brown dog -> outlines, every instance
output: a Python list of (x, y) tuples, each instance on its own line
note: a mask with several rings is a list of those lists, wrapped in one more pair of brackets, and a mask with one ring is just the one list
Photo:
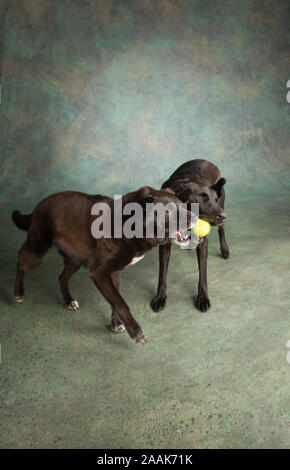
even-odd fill
[[(92, 196), (77, 192), (63, 192), (51, 196), (41, 201), (31, 215), (21, 215), (18, 211), (14, 211), (12, 217), (18, 228), (28, 231), (27, 239), (20, 250), (14, 293), (15, 300), (20, 303), (24, 300), (24, 274), (38, 267), (47, 250), (54, 244), (64, 259), (65, 268), (59, 277), (60, 287), (65, 303), (70, 310), (79, 308), (77, 301), (71, 296), (68, 286), (69, 278), (82, 266), (87, 268), (94, 283), (112, 306), (111, 329), (118, 334), (126, 329), (132, 339), (140, 343), (146, 343), (146, 337), (137, 321), (133, 317), (129, 308), (120, 293), (120, 271), (142, 258), (146, 252), (155, 246), (165, 244), (175, 240), (177, 244), (182, 243), (187, 239), (186, 232), (177, 231), (173, 233), (169, 232), (170, 212), (166, 211), (164, 235), (161, 239), (156, 230), (159, 223), (154, 217), (154, 236), (150, 238), (133, 238), (129, 239), (123, 236), (119, 238), (94, 238), (91, 231), (92, 225), (97, 217), (92, 214), (92, 208), (95, 203), (103, 202), (108, 204), (111, 210), (111, 220), (114, 220), (113, 199), (98, 195)], [(156, 190), (149, 187), (143, 187), (137, 191), (126, 194), (122, 199), (122, 206), (132, 202), (137, 202), (144, 209), (147, 203), (174, 204), (178, 212), (186, 213), (187, 229), (191, 226), (191, 213), (181, 208), (181, 203), (171, 190)], [(141, 223), (146, 226), (145, 209)], [(122, 214), (122, 223), (129, 218)]]
[[(225, 234), (223, 225), (226, 218), (224, 211), (225, 194), (224, 187), (226, 179), (222, 177), (218, 168), (210, 162), (205, 160), (197, 159), (186, 162), (182, 165), (172, 174), (168, 180), (163, 183), (162, 189), (169, 188), (174, 191), (177, 197), (184, 203), (199, 203), (199, 216), (214, 226), (218, 226), (221, 256), (225, 259), (229, 258), (229, 249), (225, 239)], [(197, 253), (199, 272), (198, 294), (196, 300), (196, 307), (203, 312), (207, 311), (211, 305), (207, 290), (207, 270), (208, 240), (207, 236), (201, 238), (201, 242), (196, 248)], [(170, 241), (165, 245), (159, 247), (159, 282), (157, 292), (151, 304), (154, 311), (158, 312), (165, 308), (167, 297), (167, 285), (166, 281), (168, 266), (170, 258), (171, 245)]]

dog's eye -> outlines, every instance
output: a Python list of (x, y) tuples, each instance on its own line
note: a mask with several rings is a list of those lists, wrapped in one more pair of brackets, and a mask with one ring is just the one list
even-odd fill
[(210, 200), (209, 199), (208, 195), (206, 195), (208, 194), (204, 192), (199, 195), (206, 201)]

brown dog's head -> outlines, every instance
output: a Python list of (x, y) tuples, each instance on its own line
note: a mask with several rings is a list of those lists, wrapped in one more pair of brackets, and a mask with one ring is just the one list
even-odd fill
[(182, 202), (193, 203), (199, 203), (199, 216), (210, 223), (211, 225), (216, 226), (221, 225), (224, 221), (226, 217), (224, 210), (219, 203), (222, 197), (223, 187), (226, 182), (226, 179), (222, 177), (212, 186), (208, 186), (198, 181), (176, 181), (170, 184), (170, 188)]
[(171, 189), (157, 190), (147, 186), (141, 188), (135, 194), (134, 200), (139, 203), (143, 211), (143, 226), (144, 234), (147, 234), (146, 238), (146, 242), (153, 246), (166, 244), (172, 241), (179, 245), (185, 244), (189, 239), (189, 231), (193, 224), (193, 217), (191, 212), (187, 210), (186, 205), (181, 203), (180, 199), (176, 195)]

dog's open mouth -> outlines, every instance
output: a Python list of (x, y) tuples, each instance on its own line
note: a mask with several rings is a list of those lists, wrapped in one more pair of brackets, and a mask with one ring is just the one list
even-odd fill
[(176, 232), (176, 238), (179, 243), (182, 243), (188, 240), (189, 237), (185, 234), (183, 234), (180, 232)]
[(178, 231), (172, 236), (174, 243), (176, 243), (178, 245), (185, 245), (189, 243), (190, 239), (189, 235), (183, 232)]
[[(188, 245), (192, 240), (192, 235), (191, 231), (183, 232), (177, 231), (174, 235), (173, 233), (172, 239), (175, 244), (181, 247), (184, 247)], [(200, 244), (204, 241), (204, 237), (200, 237), (199, 235), (198, 240), (196, 238), (195, 245)]]

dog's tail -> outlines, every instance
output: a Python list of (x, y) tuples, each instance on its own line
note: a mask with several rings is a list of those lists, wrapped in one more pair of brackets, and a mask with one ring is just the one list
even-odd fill
[(31, 224), (32, 214), (24, 215), (22, 215), (19, 211), (15, 210), (12, 214), (12, 219), (16, 226), (20, 229), (25, 231), (29, 231), (28, 230)]

